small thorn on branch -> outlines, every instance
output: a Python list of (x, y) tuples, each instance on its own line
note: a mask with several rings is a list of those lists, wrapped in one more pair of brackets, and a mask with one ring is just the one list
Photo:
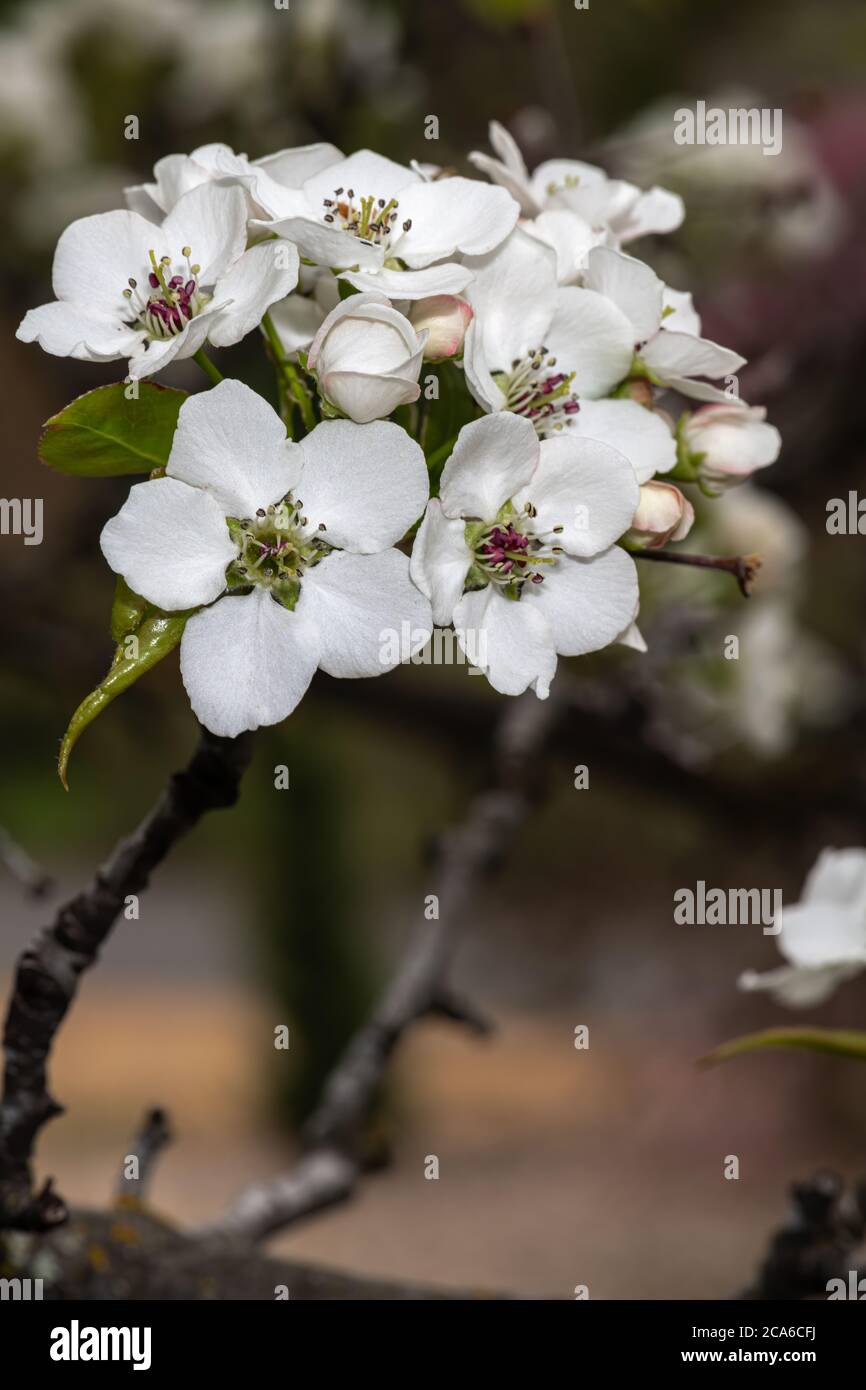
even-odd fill
[(478, 1037), (490, 1037), (497, 1031), (494, 1022), (470, 1001), (453, 993), (443, 992), (434, 999), (428, 1011), (430, 1016), (443, 1018), (462, 1025)]
[(54, 886), (52, 877), (34, 861), (27, 852), (18, 844), (4, 827), (0, 826), (0, 862), (32, 898), (44, 898)]
[(144, 1203), (146, 1192), (160, 1151), (174, 1139), (166, 1111), (155, 1107), (147, 1112), (140, 1130), (134, 1138), (129, 1152), (124, 1157), (116, 1195), (116, 1206), (140, 1208)]
[(634, 558), (715, 570), (729, 573), (736, 579), (741, 592), (745, 598), (750, 597), (753, 585), (762, 564), (761, 556), (754, 554), (725, 557), (685, 553), (662, 549), (629, 551)]

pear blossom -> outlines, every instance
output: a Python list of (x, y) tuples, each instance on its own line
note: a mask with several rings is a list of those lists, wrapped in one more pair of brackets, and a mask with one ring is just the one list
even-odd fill
[(284, 188), (279, 204), (270, 207), (270, 220), (253, 222), (258, 229), (284, 236), (296, 244), (302, 256), (317, 265), (332, 268), (359, 291), (376, 290), (400, 301), (461, 292), (471, 280), (471, 271), (455, 257), (483, 255), (492, 250), (512, 231), (520, 211), (507, 191), (457, 176), (428, 180), (420, 173), (364, 149), (314, 172), (298, 189)]
[(720, 378), (737, 373), (746, 360), (733, 351), (700, 336), (701, 324), (689, 294), (671, 290), (642, 261), (605, 247), (589, 251), (583, 282), (586, 287), (607, 297), (631, 323), (638, 362), (656, 384), (672, 388), (689, 397), (723, 402), (729, 399), (725, 392), (698, 377)]
[(749, 970), (740, 977), (739, 986), (745, 991), (768, 990), (778, 1002), (790, 1007), (806, 1007), (818, 1005), (830, 997), (837, 986), (866, 969), (866, 850), (858, 847), (842, 850), (824, 849), (807, 876), (800, 903), (784, 908), (777, 945), (787, 964), (762, 974)]
[(693, 506), (676, 486), (664, 481), (652, 480), (641, 485), (639, 503), (630, 529), (625, 538), (625, 543), (632, 549), (654, 549), (663, 547), (670, 541), (684, 540), (693, 526), (695, 516)]
[(698, 475), (707, 491), (717, 494), (727, 487), (745, 482), (757, 471), (775, 462), (781, 450), (781, 437), (778, 430), (766, 421), (765, 407), (749, 406), (737, 399), (726, 402), (705, 405), (688, 417), (681, 430), (682, 440), (694, 459)]
[(636, 564), (616, 543), (630, 525), (638, 503), (638, 485), (627, 459), (602, 442), (565, 435), (540, 442), (529, 420), (502, 412), (465, 425), (443, 470), (439, 497), (430, 501), (414, 544), (409, 573), (431, 602), (434, 621), (442, 626), (452, 622), (467, 658), (484, 671), (494, 689), (514, 696), (529, 688), (545, 699), (560, 655), (575, 656), (600, 649), (620, 639), (630, 629), (639, 608)]
[(424, 349), (424, 359), (435, 361), (456, 356), (462, 352), (466, 330), (473, 317), (473, 310), (466, 300), (452, 295), (439, 295), (416, 301), (410, 307), (409, 318), (417, 332), (427, 334)]
[(628, 375), (637, 334), (631, 322), (611, 298), (592, 289), (558, 285), (554, 251), (518, 226), (501, 246), (486, 256), (465, 258), (474, 278), (464, 294), (475, 313), (465, 338), (464, 357), (467, 384), (477, 402), (487, 411), (511, 411), (531, 421), (541, 435), (559, 430), (578, 413), (578, 399), (603, 397)]
[(339, 304), (326, 317), (313, 340), (308, 357), (308, 368), (318, 376), (319, 388), (324, 400), (341, 413), (362, 424), (388, 415), (400, 405), (414, 402), (420, 394), (418, 381), (427, 335), (426, 330), (418, 333), (408, 318), (396, 310), (385, 296), (371, 292), (353, 295)]
[(648, 234), (672, 232), (682, 223), (686, 211), (680, 196), (656, 186), (645, 192), (629, 182), (609, 178), (603, 170), (590, 164), (572, 160), (553, 160), (544, 162), (530, 175), (517, 143), (502, 125), (494, 121), (489, 126), (490, 143), (497, 158), (478, 151), (468, 155), (471, 163), (498, 184), (506, 188), (518, 202), (524, 217), (535, 218), (549, 210), (563, 210), (578, 214), (587, 226), (609, 230), (616, 246)]
[(118, 210), (77, 220), (60, 236), (51, 273), (56, 301), (28, 311), (16, 333), (23, 342), (37, 341), (49, 353), (97, 362), (128, 358), (130, 379), (152, 376), (177, 358), (192, 357), (207, 341), (217, 348), (236, 343), (257, 326), (271, 304), (285, 297), (298, 282), (298, 253), (289, 242), (273, 241), (246, 250), (246, 204), (242, 189), (203, 183), (184, 194), (159, 226), (132, 211)]
[(419, 649), (433, 631), (429, 604), (409, 578), (409, 559), (393, 547), (422, 511), (429, 491), (422, 449), (393, 423), (322, 422), (299, 444), (288, 440), (283, 422), (267, 402), (239, 381), (227, 380), (182, 405), (165, 476), (132, 486), (126, 503), (101, 533), (104, 558), (135, 592), (167, 611), (199, 610), (186, 622), (180, 650), (181, 674), (195, 714), (210, 731), (225, 737), (283, 720), (298, 704), (318, 667), (337, 677), (374, 676), (390, 668), (382, 652), (381, 633), (407, 625)]

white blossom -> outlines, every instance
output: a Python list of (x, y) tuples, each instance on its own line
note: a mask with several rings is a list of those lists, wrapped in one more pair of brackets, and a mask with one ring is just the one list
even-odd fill
[(124, 507), (104, 528), (100, 542), (106, 559), (134, 591), (166, 611), (199, 610), (187, 621), (181, 644), (181, 674), (195, 714), (210, 731), (226, 737), (286, 718), (302, 698), (318, 666), (335, 677), (374, 676), (390, 668), (382, 653), (382, 633), (408, 624), (418, 649), (433, 630), (429, 604), (409, 578), (409, 559), (393, 547), (422, 511), (428, 492), (427, 472), (421, 448), (393, 423), (322, 422), (299, 444), (287, 440), (284, 423), (263, 399), (240, 382), (228, 380), (189, 399), (182, 406), (165, 476), (133, 486)]
[(308, 357), (308, 367), (316, 373), (322, 397), (340, 412), (360, 424), (387, 416), (400, 405), (416, 401), (420, 393), (418, 381), (427, 334), (425, 330), (419, 334), (407, 317), (397, 311), (385, 296), (375, 293), (362, 293), (351, 296), (336, 306), (326, 317), (313, 340)]

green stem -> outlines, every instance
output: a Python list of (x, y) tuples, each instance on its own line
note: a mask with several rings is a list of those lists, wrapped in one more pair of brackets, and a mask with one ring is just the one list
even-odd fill
[(207, 354), (203, 348), (194, 353), (193, 359), (209, 378), (213, 386), (225, 380), (222, 374)]
[(315, 427), (316, 423), (312, 400), (300, 377), (297, 368), (287, 357), (269, 313), (265, 313), (262, 320), (262, 328), (273, 356), (280, 380), (288, 389), (299, 408), (305, 429), (308, 433)]

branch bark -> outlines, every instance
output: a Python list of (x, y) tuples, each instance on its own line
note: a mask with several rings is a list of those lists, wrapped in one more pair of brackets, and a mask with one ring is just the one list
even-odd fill
[(244, 1191), (222, 1221), (206, 1229), (205, 1234), (259, 1241), (317, 1210), (350, 1197), (364, 1171), (363, 1126), (396, 1047), (414, 1023), (430, 1015), (448, 1016), (478, 1029), (486, 1026), (472, 1007), (452, 994), (447, 982), (451, 963), (479, 883), (502, 861), (515, 835), (536, 807), (543, 769), (543, 754), (569, 707), (568, 700), (554, 693), (546, 702), (529, 693), (508, 703), (495, 738), (492, 775), (488, 788), (473, 800), (463, 823), (442, 838), (435, 884), (439, 916), (417, 928), (391, 982), (369, 1021), (353, 1038), (325, 1084), (319, 1103), (302, 1132), (303, 1153), (291, 1171), (270, 1183), (253, 1185)]
[(129, 896), (145, 889), (151, 874), (178, 841), (208, 811), (233, 805), (252, 752), (251, 735), (225, 740), (202, 730), (199, 745), (187, 767), (173, 775), (156, 805), (132, 835), (120, 842), (86, 889), (59, 909), (52, 924), (41, 932), (19, 958), (4, 1029), (5, 1064), (0, 1119), (0, 1226), (23, 1230), (46, 1230), (67, 1220), (65, 1201), (53, 1191), (50, 1179), (38, 1192), (33, 1190), (31, 1159), (36, 1136), (43, 1125), (63, 1111), (48, 1089), (47, 1066), (55, 1036), (74, 997), (80, 975), (95, 963), (100, 949)]

